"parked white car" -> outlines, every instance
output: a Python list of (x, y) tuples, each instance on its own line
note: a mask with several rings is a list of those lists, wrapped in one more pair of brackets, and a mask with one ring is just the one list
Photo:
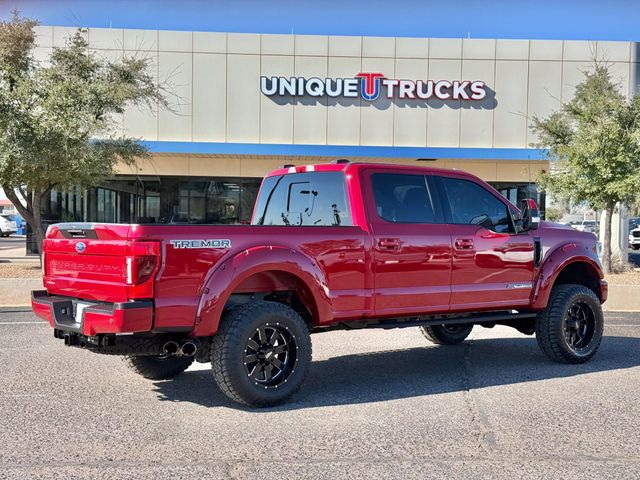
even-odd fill
[(8, 236), (13, 233), (14, 235), (17, 231), (17, 227), (14, 215), (8, 214), (2, 214), (0, 217), (0, 236), (4, 237)]
[(598, 229), (598, 223), (594, 220), (584, 220), (582, 221), (571, 225), (571, 226), (576, 229), (580, 231), (584, 231), (593, 233), (597, 233)]
[(636, 250), (640, 249), (640, 227), (637, 227), (629, 232), (629, 246), (635, 250)]

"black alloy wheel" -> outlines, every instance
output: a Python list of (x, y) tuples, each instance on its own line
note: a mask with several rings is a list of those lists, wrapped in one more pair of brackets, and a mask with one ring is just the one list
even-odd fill
[(173, 378), (186, 370), (194, 361), (193, 357), (169, 355), (151, 356), (145, 356), (127, 355), (122, 358), (127, 366), (132, 370), (145, 378), (153, 380), (161, 380)]
[(442, 327), (444, 331), (450, 334), (458, 334), (468, 329), (468, 326), (464, 325), (443, 325)]
[(587, 348), (593, 340), (596, 326), (595, 314), (592, 308), (585, 301), (577, 301), (570, 306), (565, 317), (564, 336), (568, 346), (575, 351), (579, 351)]
[(423, 336), (433, 343), (439, 345), (454, 345), (462, 343), (469, 335), (473, 329), (473, 325), (465, 324), (452, 324), (448, 325), (433, 325), (420, 327)]
[(247, 375), (251, 378), (255, 385), (271, 388), (277, 388), (282, 384), (287, 382), (288, 378), (294, 370), (297, 360), (298, 349), (295, 338), (289, 330), (278, 323), (274, 324), (267, 323), (257, 328), (247, 340), (244, 355), (244, 364)]

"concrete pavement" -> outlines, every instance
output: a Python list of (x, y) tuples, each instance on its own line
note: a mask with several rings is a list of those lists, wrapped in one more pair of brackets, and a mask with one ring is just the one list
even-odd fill
[(183, 478), (501, 478), (638, 478), (640, 459), (640, 320), (636, 314), (608, 314), (604, 342), (598, 355), (587, 365), (570, 366), (551, 363), (539, 352), (535, 340), (502, 326), (489, 330), (475, 327), (472, 341), (456, 347), (436, 347), (428, 343), (415, 328), (389, 331), (332, 332), (313, 336), (314, 362), (303, 389), (285, 406), (264, 410), (241, 409), (216, 389), (208, 365), (197, 364), (173, 381), (147, 381), (127, 370), (118, 357), (101, 356), (65, 346), (53, 338), (51, 329), (27, 312), (8, 309), (0, 312), (0, 478), (165, 478), (177, 475)]
[(39, 263), (39, 257), (35, 255), (26, 255), (26, 235), (21, 235), (13, 234), (8, 237), (0, 237), (0, 262), (4, 263), (8, 262), (15, 263)]

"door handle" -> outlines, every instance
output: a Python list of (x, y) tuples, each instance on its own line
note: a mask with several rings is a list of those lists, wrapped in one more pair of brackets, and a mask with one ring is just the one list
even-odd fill
[(392, 238), (387, 238), (383, 239), (379, 239), (377, 243), (378, 245), (381, 249), (390, 250), (398, 250), (400, 247), (400, 239)]
[(472, 239), (456, 239), (454, 243), (455, 248), (459, 250), (469, 250), (473, 249), (474, 245), (474, 243)]

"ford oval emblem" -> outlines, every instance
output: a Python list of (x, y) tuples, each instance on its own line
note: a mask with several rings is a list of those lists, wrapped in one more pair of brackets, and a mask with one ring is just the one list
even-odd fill
[(86, 248), (86, 244), (83, 242), (77, 242), (75, 246), (75, 250), (79, 253), (80, 253), (84, 252)]

